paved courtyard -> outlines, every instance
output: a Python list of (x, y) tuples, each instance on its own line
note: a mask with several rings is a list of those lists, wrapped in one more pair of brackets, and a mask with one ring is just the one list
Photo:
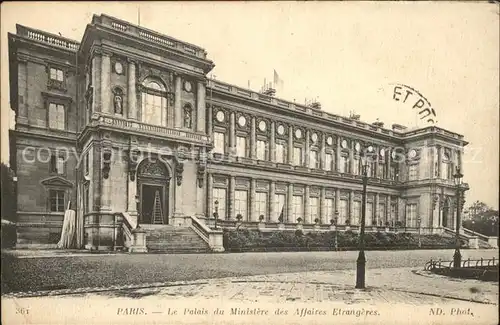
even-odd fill
[[(107, 287), (115, 285), (140, 285), (180, 281), (187, 281), (246, 276), (298, 273), (324, 272), (345, 270), (349, 271), (354, 270), (357, 252), (313, 252), (267, 253), (215, 254), (180, 254), (176, 255), (158, 254), (90, 254), (78, 252), (42, 251), (2, 251), (2, 285), (5, 292), (19, 292), (98, 287)], [(370, 251), (366, 253), (367, 261), (368, 277), (372, 276), (372, 269), (411, 267), (421, 269), (430, 258), (436, 259), (451, 260), (454, 250), (420, 250), (418, 251)], [(462, 250), (463, 258), (490, 258), (498, 256), (498, 250)]]

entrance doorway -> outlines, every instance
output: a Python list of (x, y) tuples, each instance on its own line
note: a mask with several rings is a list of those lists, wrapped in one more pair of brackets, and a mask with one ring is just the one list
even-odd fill
[(164, 224), (168, 222), (165, 218), (164, 189), (163, 186), (142, 184), (142, 198), (141, 207), (142, 207), (140, 215), (141, 219), (140, 223), (145, 224)]
[(169, 184), (170, 178), (167, 168), (159, 161), (147, 160), (142, 161), (138, 168), (138, 181), (139, 209), (139, 224), (168, 224), (169, 220), (168, 216), (169, 212), (169, 204), (168, 200), (169, 196)]

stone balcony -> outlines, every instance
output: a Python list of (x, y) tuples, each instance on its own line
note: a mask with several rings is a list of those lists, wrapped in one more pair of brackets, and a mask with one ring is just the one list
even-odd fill
[(168, 127), (143, 123), (135, 120), (130, 120), (117, 117), (110, 115), (93, 114), (91, 124), (95, 126), (101, 126), (113, 129), (122, 132), (132, 132), (142, 134), (146, 136), (151, 136), (151, 135), (183, 142), (197, 143), (203, 145), (210, 145), (210, 138), (206, 135), (197, 133), (182, 129), (176, 129)]

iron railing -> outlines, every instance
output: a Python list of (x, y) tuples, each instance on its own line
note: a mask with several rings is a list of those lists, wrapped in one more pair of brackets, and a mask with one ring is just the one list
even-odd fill
[[(498, 266), (498, 259), (493, 258), (491, 259), (482, 259), (472, 260), (469, 258), (466, 260), (461, 261), (461, 268), (465, 268), (489, 267)], [(434, 269), (452, 268), (453, 264), (453, 261), (442, 261), (441, 259), (435, 260), (431, 260), (425, 263), (424, 270), (430, 271)]]

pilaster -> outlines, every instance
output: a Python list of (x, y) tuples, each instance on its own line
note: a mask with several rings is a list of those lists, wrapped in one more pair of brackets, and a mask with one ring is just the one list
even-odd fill
[(310, 211), (310, 186), (308, 185), (305, 186), (304, 201), (304, 223), (312, 223)]
[(131, 119), (137, 119), (137, 109), (138, 109), (137, 105), (136, 82), (136, 66), (134, 60), (128, 60), (128, 89), (127, 93), (128, 103), (128, 117)]
[(233, 176), (231, 176), (229, 180), (229, 198), (228, 215), (228, 219), (233, 220), (235, 219), (235, 204), (234, 206), (235, 200), (235, 177)]
[(232, 112), (230, 114), (230, 127), (229, 142), (230, 152), (235, 149), (236, 145), (235, 124), (235, 114), (236, 113)]
[(250, 190), (250, 212), (249, 221), (258, 221), (258, 216), (256, 212), (256, 182), (255, 178), (253, 178), (251, 179)]
[(287, 205), (287, 212), (286, 221), (291, 222), (295, 222), (295, 220), (292, 220), (293, 202), (293, 184), (289, 182), (288, 186)]
[(328, 218), (326, 215), (326, 189), (325, 187), (321, 187), (320, 198), (320, 217), (321, 223), (326, 224), (328, 223)]
[(197, 86), (197, 121), (196, 128), (198, 132), (206, 133), (205, 132), (205, 127), (206, 115), (205, 117), (206, 107), (205, 101), (206, 95), (206, 90), (204, 82), (198, 81)]
[(214, 202), (213, 195), (213, 174), (211, 173), (207, 173), (207, 205), (206, 218), (212, 218), (214, 210), (214, 205), (213, 207)]
[(289, 164), (293, 164), (293, 126), (290, 125), (289, 127), (288, 138), (288, 162)]
[(176, 74), (175, 77), (175, 91), (174, 112), (174, 127), (177, 128), (181, 128), (182, 124), (182, 120), (181, 101), (181, 85), (182, 81), (180, 75)]
[(276, 186), (274, 181), (271, 181), (270, 183), (269, 200), (268, 198), (269, 204), (269, 220), (273, 222), (278, 221), (278, 216), (276, 211), (275, 210), (275, 186)]
[(112, 114), (113, 112), (111, 101), (111, 92), (110, 81), (111, 71), (110, 54), (106, 52), (102, 52), (101, 63), (101, 92), (102, 112), (108, 114)]
[(305, 166), (309, 168), (314, 167), (310, 165), (310, 133), (309, 129), (306, 130), (305, 147)]
[(251, 121), (251, 135), (250, 152), (250, 156), (252, 159), (256, 159), (256, 120), (255, 116), (252, 116)]
[(275, 122), (273, 121), (271, 121), (270, 130), (270, 144), (269, 142), (270, 150), (270, 160), (273, 162), (277, 161), (276, 160), (276, 155), (275, 151), (276, 146), (275, 133)]

